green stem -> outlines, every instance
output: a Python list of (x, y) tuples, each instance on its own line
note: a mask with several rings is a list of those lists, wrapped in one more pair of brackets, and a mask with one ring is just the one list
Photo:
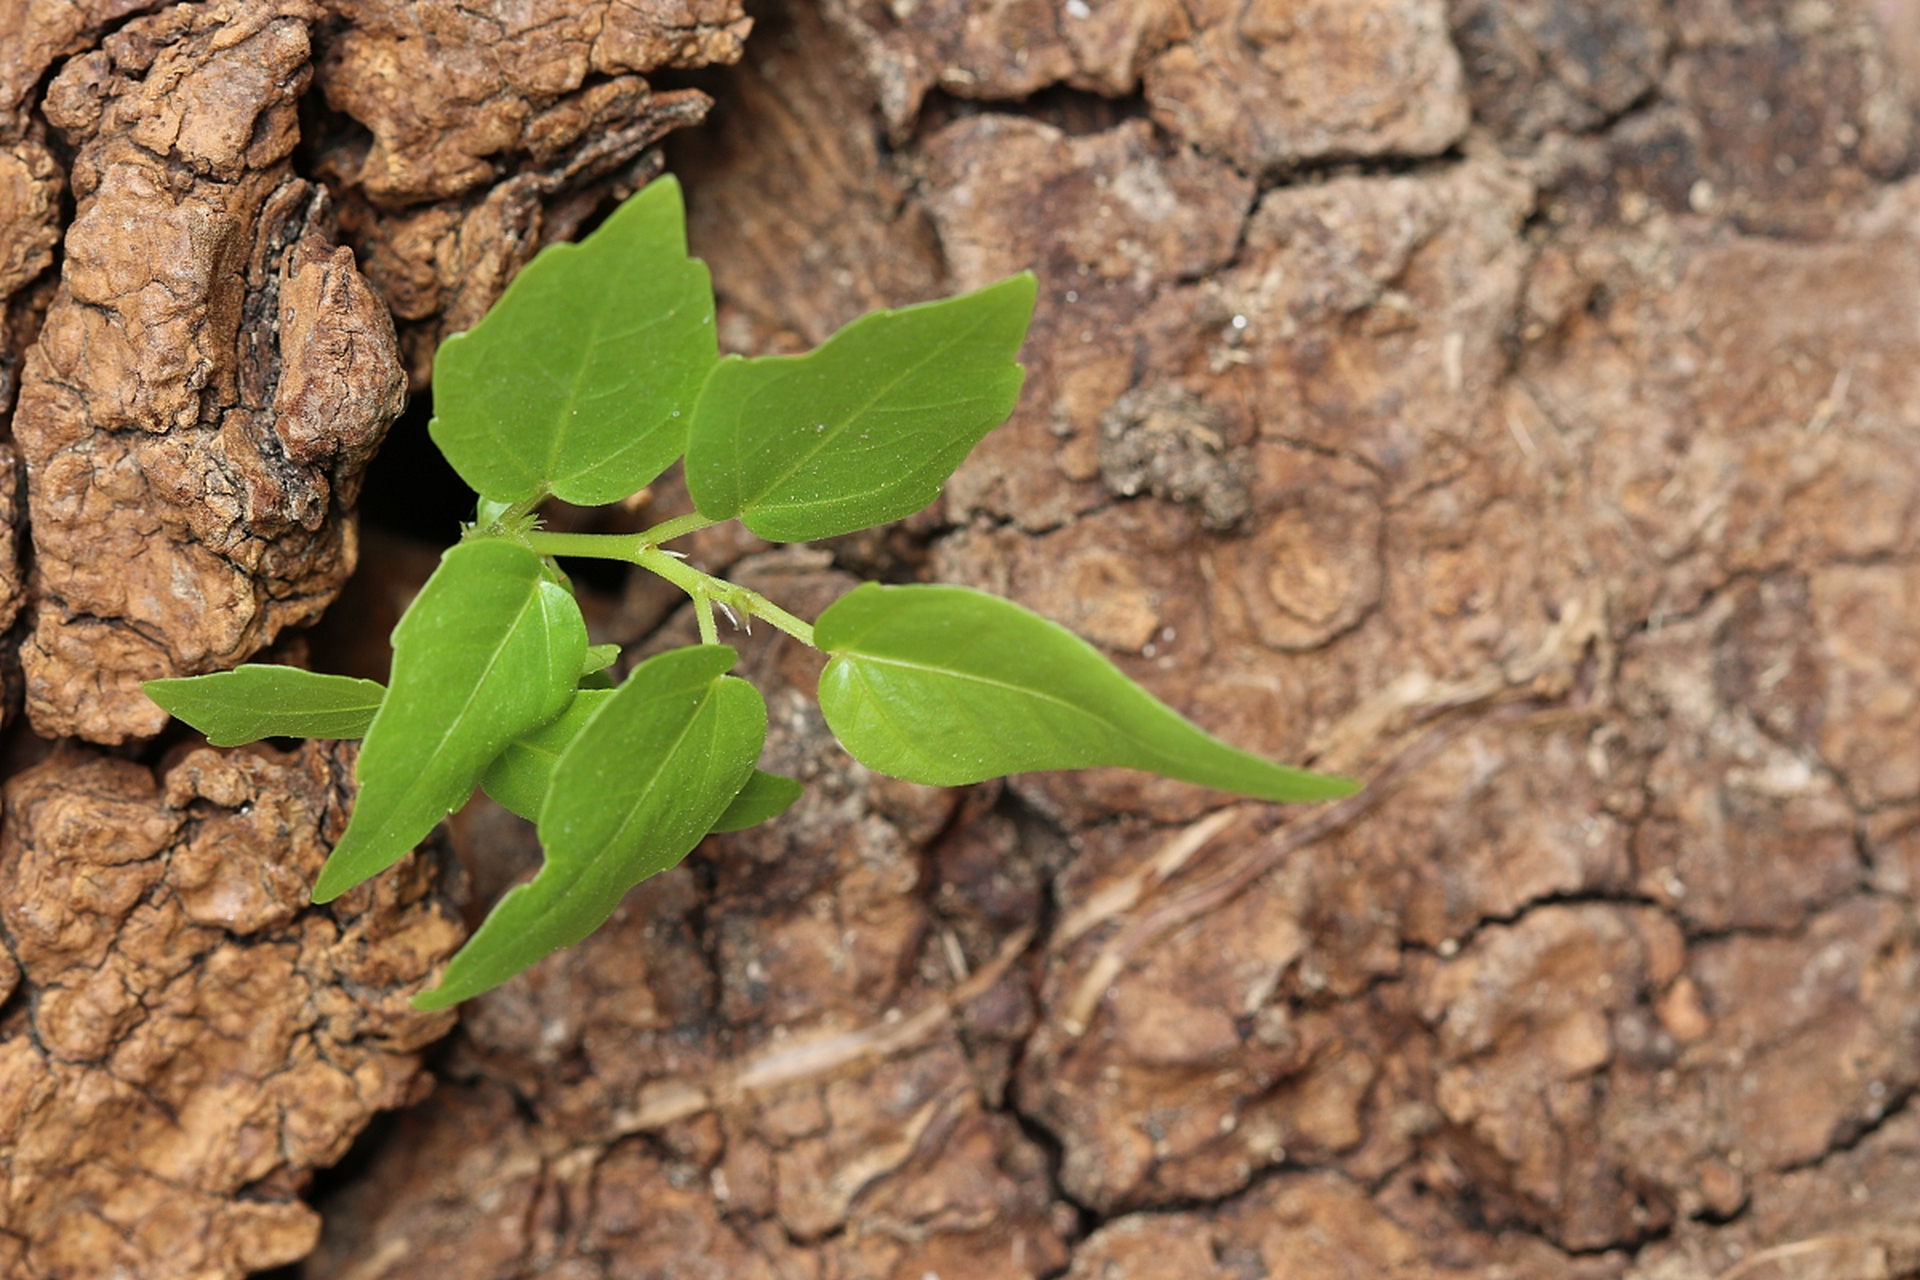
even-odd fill
[(665, 521), (650, 528), (638, 535), (645, 546), (658, 546), (672, 540), (714, 525), (719, 522), (696, 512)]
[(745, 588), (733, 587), (741, 596), (737, 602), (746, 614), (762, 619), (811, 648), (817, 648), (814, 637), (814, 629), (810, 624), (774, 604), (758, 593)]
[(528, 545), (540, 555), (615, 560), (639, 564), (639, 555), (647, 546), (640, 534), (590, 534), (535, 531), (525, 534)]
[(718, 631), (713, 612), (713, 601), (703, 588), (692, 595), (701, 642), (706, 645), (715, 645), (719, 643)]
[(632, 557), (632, 562), (656, 574), (684, 591), (690, 596), (712, 595), (711, 587), (717, 580), (675, 556), (656, 547), (645, 547)]
[[(707, 574), (653, 543), (659, 533), (690, 518), (681, 518), (639, 535), (581, 534), (535, 531), (525, 535), (529, 547), (541, 555), (618, 560), (644, 567), (684, 591), (694, 601), (704, 643), (717, 643), (717, 627), (711, 613), (716, 601), (750, 618), (759, 618), (810, 647), (816, 647), (813, 626), (753, 591)], [(667, 535), (676, 536), (711, 523), (702, 519), (701, 524), (689, 524)]]

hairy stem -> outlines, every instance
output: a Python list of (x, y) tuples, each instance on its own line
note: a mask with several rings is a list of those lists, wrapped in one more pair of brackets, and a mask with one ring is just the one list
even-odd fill
[(736, 602), (748, 616), (762, 619), (811, 648), (817, 648), (814, 638), (814, 629), (810, 624), (774, 604), (758, 593), (742, 587), (733, 587), (740, 595)]
[(546, 496), (543, 492), (533, 498), (510, 504), (482, 497), (477, 499), (475, 527), (482, 530), (495, 527), (514, 524), (529, 518)]
[(638, 535), (577, 534), (537, 531), (525, 535), (531, 548), (542, 555), (615, 560), (635, 564), (654, 573), (686, 592), (695, 602), (703, 642), (717, 643), (717, 630), (712, 615), (712, 605), (718, 603), (749, 618), (759, 618), (810, 647), (815, 647), (813, 626), (753, 591), (707, 574), (656, 545), (659, 539), (683, 535), (714, 522), (685, 516)]
[(726, 584), (689, 564), (670, 553), (656, 547), (644, 547), (631, 557), (631, 561), (665, 579), (693, 597), (723, 598), (716, 587), (724, 588)]

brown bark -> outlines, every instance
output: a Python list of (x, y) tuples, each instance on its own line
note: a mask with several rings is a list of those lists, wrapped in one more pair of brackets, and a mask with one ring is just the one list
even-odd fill
[(514, 274), (544, 243), (571, 238), (609, 192), (626, 195), (658, 172), (658, 157), (647, 150), (670, 130), (702, 119), (708, 100), (695, 90), (656, 93), (639, 73), (735, 60), (750, 25), (733, 0), (632, 4), (603, 0), (548, 0), (532, 5), (461, 5), (442, 0), (340, 0), (329, 8), (338, 23), (317, 68), (318, 86), (329, 108), (350, 124), (323, 132), (316, 145), (318, 174), (344, 195), (344, 225), (365, 269), (399, 321), (406, 363), (416, 387), (425, 386), (437, 341), (476, 322)]
[[(1217, 12), (1205, 6), (793, 7), (773, 16), (722, 93), (712, 144), (676, 152), (735, 345), (781, 349), (816, 341), (856, 313), (1035, 267), (1043, 284), (1022, 411), (975, 453), (894, 567), (992, 587), (1064, 620), (1210, 728), (1274, 754), (1381, 772), (1364, 817), (1328, 829), (1131, 775), (1046, 776), (919, 816), (822, 754), (793, 670), (771, 683), (781, 762), (817, 784), (791, 819), (708, 849), (695, 876), (636, 893), (622, 929), (476, 1005), (462, 1032), (458, 1087), (407, 1120), (410, 1150), (479, 1142), (477, 1123), (511, 1130), (469, 1189), (526, 1206), (479, 1251), (429, 1159), (397, 1161), (346, 1193), (307, 1275), (398, 1274), (428, 1240), (448, 1274), (907, 1276), (1129, 1276), (1713, 1275), (1741, 1259), (1859, 1276), (1911, 1274), (1919, 1161), (1914, 888), (1913, 431), (1911, 108), (1896, 59), (1860, 10), (1793, 27), (1755, 8), (1462, 4), (1420, 4)], [(1020, 1131), (960, 1142), (971, 1107), (1040, 1124), (1062, 1149), (1050, 1176)], [(968, 1213), (979, 1149), (1031, 1196)], [(1059, 84), (1140, 95), (1138, 110), (1061, 97), (997, 106)], [(532, 1101), (538, 1125), (507, 1121), (500, 1089)], [(1395, 160), (1388, 173), (1338, 167), (1364, 155)], [(1066, 1203), (1096, 1215), (1083, 1240)]]
[[(440, 1084), (321, 1206), (327, 1228), (301, 1273), (367, 1277), (981, 1277), (1920, 1276), (1920, 420), (1912, 19), (1897, 4), (1770, 6), (1745, 0), (768, 5), (742, 65), (700, 82), (717, 96), (714, 121), (671, 151), (734, 348), (785, 351), (814, 343), (863, 310), (982, 284), (1028, 266), (1042, 278), (1026, 393), (930, 512), (885, 535), (775, 550), (710, 530), (694, 558), (812, 614), (854, 581), (851, 570), (990, 586), (1070, 625), (1183, 712), (1239, 744), (1369, 776), (1362, 799), (1320, 814), (1225, 803), (1223, 797), (1129, 773), (1020, 778), (944, 794), (867, 775), (839, 754), (808, 698), (817, 667), (786, 640), (741, 640), (773, 722), (767, 765), (805, 779), (809, 793), (789, 816), (707, 847), (630, 898), (606, 931), (471, 1004), (439, 1068)], [(637, 79), (658, 65), (725, 61), (740, 51), (741, 13), (693, 4), (469, 10), (433, 4), (272, 10), (319, 43), (314, 63), (327, 107), (292, 175), (284, 160), (201, 182), (327, 186), (362, 270), (398, 319), (399, 360), (417, 386), (438, 337), (473, 318), (537, 247), (659, 162), (644, 148), (706, 100)], [(340, 798), (307, 773), (326, 755), (193, 755), (171, 774), (163, 803), (133, 766), (59, 757), (13, 783), (6, 838), (48, 876), (53, 800), (164, 833), (35, 934), (47, 891), (0, 862), (0, 903), (29, 998), (9, 1005), (0, 1046), (51, 1079), (62, 1028), (117, 1046), (167, 1034), (152, 1006), (78, 979), (143, 953), (125, 920), (167, 903), (217, 951), (236, 937), (331, 936), (332, 917), (198, 918), (239, 892), (207, 868), (181, 812), (251, 822), (232, 788), (171, 781), (218, 768), (267, 796), (335, 814)], [(244, 1184), (236, 1151), (212, 1136), (189, 1197), (117, 1181), (105, 1218), (159, 1257), (190, 1219), (209, 1275), (293, 1256), (311, 1225), (291, 1193), (365, 1118), (409, 1086), (411, 1029), (375, 1053), (388, 1083), (328, 1112), (327, 1140)], [(42, 20), (0, 85), (30, 105), (34, 85), (67, 58), (47, 118), (85, 122), (86, 103), (137, 96), (129, 33), (178, 28), (191, 7), (121, 26), (79, 7)], [(24, 351), (50, 295), (48, 214), (59, 191), (34, 107), (0, 136), (0, 264), (19, 263), (9, 340)], [(454, 821), (471, 918), (538, 857), (526, 825), (482, 803)], [(414, 922), (367, 1009), (453, 943), (420, 866), (364, 909)], [(629, 645), (629, 659), (693, 634), (658, 587), (588, 597), (596, 637)], [(39, 1273), (95, 1238), (23, 1191), (6, 1225)], [(34, 1123), (96, 1129), (81, 1094), (49, 1094)], [(113, 146), (81, 142), (70, 181), (84, 201)], [(167, 979), (193, 1010), (227, 1010), (196, 968)], [(107, 1159), (37, 1174), (94, 1186)], [(201, 1067), (162, 1078), (209, 1107)], [(57, 965), (20, 940), (64, 936)]]
[(311, 1249), (320, 1223), (297, 1194), (313, 1170), (335, 1163), (373, 1112), (419, 1096), (419, 1049), (445, 1032), (449, 1017), (413, 1013), (406, 1000), (459, 936), (459, 925), (434, 897), (431, 859), (320, 912), (307, 907), (307, 887), (345, 822), (347, 751), (310, 744), (293, 754), (192, 752), (158, 781), (143, 768), (74, 750), (9, 780), (0, 850), (0, 913), (8, 943), (4, 988), (21, 994), (0, 1024), (0, 1142), (7, 1154), (0, 1189), (0, 1263), (9, 1276), (232, 1276), (297, 1260)]
[[(729, 4), (491, 14), (430, 5), (320, 7), (297, 0), (219, 0), (134, 18), (93, 51), (67, 58), (30, 111), (31, 86), (122, 14), (26, 5), (1, 87), (14, 101), (11, 150), (0, 167), (0, 293), (15, 292), (48, 266), (60, 175), (38, 139), (51, 124), (71, 152), (75, 219), (65, 231), (60, 283), (24, 365), (15, 422), (35, 530), (34, 633), (22, 651), (29, 714), (38, 730), (112, 743), (155, 734), (166, 719), (137, 692), (140, 679), (228, 668), (322, 611), (356, 562), (352, 509), (363, 468), (404, 401), (392, 316), (336, 238), (332, 195), (293, 170), (299, 99), (315, 78), (315, 30), (324, 27), (318, 86), (339, 119), (314, 140), (315, 171), (343, 194), (347, 230), (376, 286), (405, 324), (406, 362), (422, 383), (437, 338), (472, 323), (546, 236), (567, 236), (611, 186), (633, 185), (658, 167), (642, 153), (670, 128), (700, 118), (705, 98), (688, 91), (656, 96), (635, 72), (735, 56), (747, 25)], [(17, 584), (0, 609), (18, 608)]]
[(37, 598), (32, 635), (22, 650), (29, 715), (39, 731), (114, 742), (158, 732), (167, 718), (138, 692), (139, 680), (220, 669), (245, 659), (290, 625), (313, 621), (354, 566), (350, 511), (363, 467), (403, 402), (390, 318), (332, 238), (325, 193), (291, 172), (298, 97), (308, 82), (312, 9), (257, 3), (175, 8), (125, 25), (100, 50), (69, 60), (47, 89), (43, 113), (72, 149), (76, 218), (65, 233), (61, 283), (26, 362), (13, 427), (26, 466)]
[[(86, 6), (30, 0), (0, 7), (0, 412), (12, 431), (0, 451), (0, 626), (27, 604), (31, 625), (10, 635), (0, 672), (36, 732), (125, 745), (115, 759), (11, 731), (0, 871), (0, 1273), (24, 1277), (231, 1277), (296, 1261), (314, 1247), (319, 1219), (300, 1198), (315, 1171), (337, 1162), (375, 1113), (422, 1096), (421, 1052), (452, 1020), (413, 1012), (406, 1001), (463, 937), (457, 892), (431, 842), (401, 873), (316, 910), (307, 892), (351, 804), (351, 749), (309, 745), (292, 754), (143, 748), (167, 719), (138, 692), (141, 679), (230, 667), (319, 615), (355, 567), (355, 504), (365, 467), (404, 401), (407, 374), (381, 277), (380, 237), (442, 219), (404, 271), (458, 276), (404, 316), (399, 337), (428, 352), (436, 334), (479, 315), (546, 234), (565, 235), (609, 193), (658, 169), (645, 147), (706, 104), (692, 91), (655, 96), (635, 72), (733, 55), (745, 27), (731, 5), (602, 6), (592, 61), (556, 67), (557, 27), (540, 22), (528, 65), (460, 100), (442, 79), (395, 76), (398, 65), (503, 67), (500, 25), (528, 15), (410, 6), (332, 11), (296, 0)], [(457, 177), (415, 194), (340, 165), (354, 127), (383, 137), (426, 105), (525, 127), (426, 155), (398, 137), (414, 178)], [(336, 232), (336, 207), (372, 264), (366, 277)], [(365, 112), (360, 125), (321, 109), (314, 70), (341, 112)], [(22, 579), (23, 532), (31, 532), (31, 581)]]

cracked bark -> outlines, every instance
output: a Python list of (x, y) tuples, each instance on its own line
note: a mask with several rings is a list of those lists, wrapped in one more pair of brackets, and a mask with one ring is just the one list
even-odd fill
[(0, 1021), (0, 1097), (6, 1098), (0, 1248), (9, 1276), (232, 1276), (297, 1260), (311, 1249), (320, 1223), (298, 1194), (313, 1171), (336, 1162), (372, 1113), (418, 1097), (420, 1048), (444, 1033), (450, 1019), (413, 1013), (405, 1000), (459, 937), (459, 924), (437, 896), (431, 857), (327, 912), (308, 908), (306, 888), (345, 821), (347, 749), (308, 744), (295, 753), (192, 751), (159, 778), (141, 767), (71, 748), (7, 782), (0, 842), (0, 908), (13, 1001)]
[(474, 324), (521, 266), (544, 244), (574, 238), (583, 222), (611, 199), (623, 198), (658, 172), (660, 159), (649, 149), (671, 130), (702, 120), (709, 100), (697, 90), (655, 91), (641, 73), (733, 62), (751, 25), (734, 0), (633, 4), (602, 0), (470, 5), (443, 0), (338, 0), (328, 8), (341, 24), (317, 66), (317, 84), (329, 110), (312, 142), (315, 172), (343, 197), (343, 231), (398, 322), (406, 364), (416, 389), (426, 386), (437, 341)]
[[(670, 149), (735, 349), (793, 350), (858, 314), (1035, 267), (1043, 282), (1022, 408), (960, 471), (940, 506), (891, 535), (781, 551), (709, 530), (694, 556), (810, 614), (868, 570), (986, 585), (1066, 622), (1169, 701), (1237, 743), (1376, 777), (1365, 803), (1331, 823), (1120, 773), (1024, 778), (956, 795), (874, 779), (836, 754), (807, 695), (817, 668), (784, 640), (741, 642), (773, 714), (768, 766), (805, 778), (809, 796), (776, 825), (718, 841), (632, 896), (606, 932), (471, 1005), (437, 1067), (439, 1083), (330, 1195), (305, 1275), (495, 1277), (1285, 1277), (1914, 1275), (1919, 1268), (1920, 830), (1915, 342), (1912, 51), (1874, 25), (1891, 6), (1505, 2), (866, 5), (769, 5), (739, 70), (700, 79), (718, 105), (709, 133)], [(730, 4), (662, 6), (646, 39), (614, 38), (632, 9), (583, 1), (526, 7), (355, 4), (279, 15), (321, 41), (304, 150), (222, 183), (320, 182), (398, 330), (399, 362), (419, 386), (437, 336), (471, 321), (527, 255), (654, 171), (659, 132), (704, 113), (705, 97), (644, 82), (652, 68), (733, 58), (746, 25)], [(181, 822), (250, 822), (227, 783), (159, 804), (134, 766), (66, 761), (17, 780), (7, 826), (51, 876), (56, 782), (111, 776), (117, 825), (163, 833), (66, 923), (7, 916), (22, 987), (0, 1042), (40, 1071), (160, 1032), (159, 1003), (86, 987), (16, 945), (44, 934), (131, 955), (115, 912), (166, 909), (254, 964), (318, 915), (255, 924), (244, 904), (275, 901)], [(305, 1173), (414, 1078), (406, 1049), (324, 1139), (256, 1182), (194, 1182), (212, 1270), (292, 1259), (314, 1230), (293, 1199)], [(151, 20), (65, 8), (0, 75), (22, 97), (65, 58), (46, 117), (76, 130), (151, 74), (116, 61)], [(30, 112), (0, 167), (19, 352), (47, 306), (49, 196)], [(482, 898), (533, 865), (526, 826), (481, 803), (451, 829)], [(693, 631), (638, 582), (586, 602), (597, 633), (640, 655)], [(393, 991), (454, 939), (451, 910), (406, 876), (384, 883), (432, 936), (391, 969)], [(102, 1230), (26, 1197), (7, 1226), (23, 1259)], [(162, 1172), (113, 1231), (134, 1242), (184, 1181)], [(112, 168), (104, 131), (76, 145), (75, 195)], [(309, 752), (228, 758), (248, 778), (317, 767)], [(432, 47), (412, 80), (377, 70)], [(253, 314), (293, 287), (264, 274)], [(321, 783), (274, 781), (281, 806)], [(649, 518), (684, 498), (665, 481)]]
[[(749, 351), (803, 347), (858, 313), (1035, 267), (1043, 280), (1023, 405), (900, 541), (743, 560), (764, 589), (827, 599), (853, 564), (988, 586), (1065, 621), (1172, 703), (1239, 743), (1381, 777), (1362, 814), (1327, 824), (1116, 772), (1016, 779), (952, 802), (896, 795), (820, 747), (807, 666), (777, 642), (753, 669), (774, 708), (777, 757), (815, 786), (804, 807), (766, 831), (713, 842), (671, 879), (633, 896), (618, 932), (475, 1004), (447, 1070), (458, 1083), (340, 1200), (308, 1275), (399, 1275), (421, 1247), (454, 1275), (678, 1275), (712, 1257), (714, 1274), (775, 1276), (1408, 1277), (1526, 1274), (1685, 1280), (1722, 1274), (1913, 1274), (1920, 843), (1912, 568), (1920, 551), (1913, 441), (1911, 98), (1867, 7), (1838, 6), (1796, 27), (1748, 5), (1457, 3), (1356, 6), (773, 6), (718, 99), (712, 142), (670, 152), (690, 189), (696, 246), (715, 262), (726, 341)], [(468, 1264), (466, 1199), (485, 1190), (530, 1207)], [(511, 1129), (484, 1170), (450, 1188), (435, 1166), (486, 1123)], [(632, 591), (609, 625), (644, 648), (691, 635), (684, 616), (650, 639)], [(1733, 83), (1759, 84), (1773, 115), (1725, 109)], [(1135, 95), (1116, 111), (1068, 91)]]
[[(400, 273), (457, 272), (444, 294), (404, 315), (400, 338), (418, 345), (482, 312), (544, 235), (568, 235), (604, 198), (658, 168), (649, 145), (705, 108), (696, 92), (653, 94), (639, 73), (733, 54), (745, 27), (729, 4), (624, 5), (558, 15), (594, 28), (592, 65), (572, 67), (565, 31), (534, 21), (511, 63), (519, 6), (325, 8), (292, 0), (85, 4), (28, 0), (0, 8), (0, 425), (0, 627), (26, 607), (0, 668), (9, 713), (25, 699), (31, 723), (10, 728), (0, 882), (0, 1272), (27, 1280), (125, 1276), (208, 1280), (288, 1265), (313, 1250), (320, 1220), (303, 1199), (315, 1171), (337, 1162), (376, 1113), (422, 1097), (421, 1049), (446, 1033), (452, 1018), (413, 1013), (406, 1000), (462, 940), (460, 889), (433, 839), (398, 873), (319, 910), (306, 893), (351, 804), (351, 748), (213, 751), (145, 743), (166, 721), (137, 691), (140, 679), (229, 667), (271, 644), (278, 660), (304, 661), (302, 635), (355, 567), (361, 474), (405, 398), (404, 348), (379, 288)], [(460, 174), (409, 203), (402, 184), (340, 170), (352, 110), (409, 154), (410, 175)], [(439, 70), (479, 56), (498, 76), (463, 99), (429, 75), (392, 83), (392, 62), (354, 54), (397, 54)], [(405, 133), (410, 91), (427, 94), (436, 132), (463, 112), (478, 125), (451, 149), (416, 155)], [(383, 259), (373, 243), (409, 214), (435, 234)], [(119, 744), (112, 757), (35, 733)], [(369, 274), (337, 231), (340, 210)], [(502, 118), (525, 126), (484, 146)], [(446, 63), (419, 57), (423, 33)]]
[(125, 25), (98, 50), (69, 60), (45, 90), (44, 115), (73, 150), (74, 220), (65, 233), (60, 285), (25, 362), (13, 429), (24, 461), (35, 551), (33, 631), (22, 649), (28, 714), (39, 732), (113, 743), (157, 733), (167, 719), (138, 692), (139, 680), (219, 669), (241, 662), (290, 626), (313, 621), (354, 567), (353, 506), (361, 472), (404, 400), (389, 317), (343, 250), (333, 246), (326, 193), (292, 173), (296, 102), (309, 77), (311, 9), (301, 4), (219, 3), (178, 8)]

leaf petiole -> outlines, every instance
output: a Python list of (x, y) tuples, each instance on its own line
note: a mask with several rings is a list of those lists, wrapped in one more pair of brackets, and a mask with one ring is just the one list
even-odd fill
[(644, 546), (658, 546), (682, 536), (710, 527), (719, 522), (697, 511), (659, 523), (637, 535)]
[(640, 563), (640, 554), (649, 547), (645, 534), (589, 534), (552, 532), (533, 530), (523, 535), (530, 548), (542, 556), (560, 556), (587, 559), (617, 560), (632, 563)]
[(810, 647), (815, 647), (813, 626), (776, 605), (757, 592), (707, 574), (658, 547), (647, 547), (633, 561), (680, 587), (703, 606), (703, 639), (707, 638), (704, 624), (711, 621), (704, 602), (710, 601), (748, 618), (759, 618)]
[(701, 641), (704, 645), (714, 645), (719, 643), (718, 632), (713, 608), (714, 602), (704, 585), (695, 589), (691, 594)]
[(528, 546), (540, 555), (617, 560), (640, 565), (683, 590), (694, 600), (704, 643), (717, 643), (717, 629), (712, 616), (712, 605), (716, 603), (749, 618), (759, 618), (810, 647), (815, 647), (813, 626), (769, 601), (759, 593), (705, 573), (657, 545), (662, 530), (671, 538), (716, 523), (703, 517), (683, 517), (637, 535), (582, 534), (532, 531), (524, 535)]

